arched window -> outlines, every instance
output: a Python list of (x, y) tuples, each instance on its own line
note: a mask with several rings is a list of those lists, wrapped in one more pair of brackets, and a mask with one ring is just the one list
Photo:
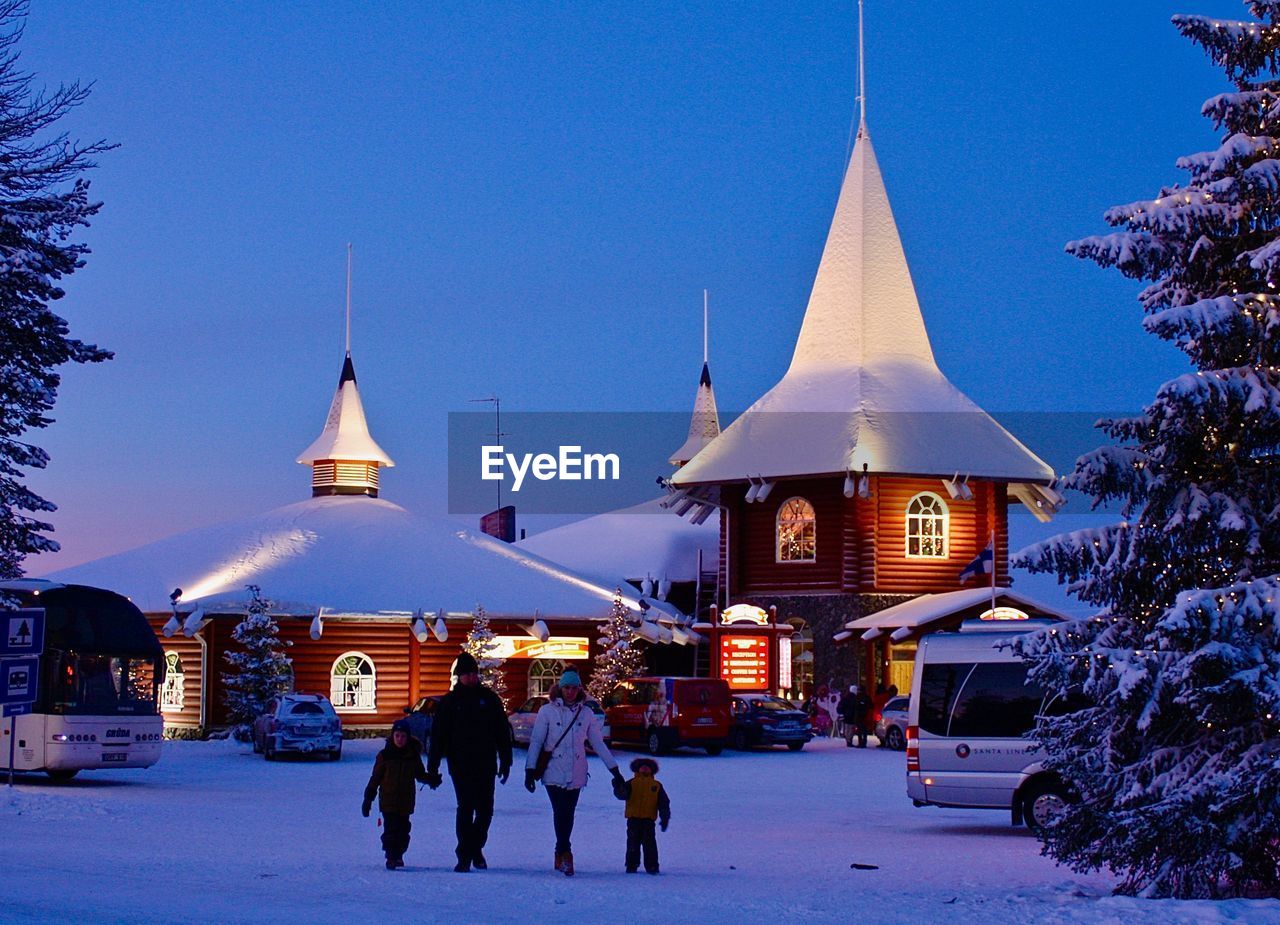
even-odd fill
[(793, 497), (784, 502), (779, 508), (776, 524), (777, 556), (776, 562), (813, 562), (816, 558), (816, 519), (813, 506), (806, 500), (800, 497)]
[(947, 506), (941, 497), (931, 492), (922, 492), (911, 499), (906, 510), (906, 557), (911, 558), (945, 558), (947, 554), (947, 543), (949, 514)]
[(528, 680), (528, 696), (532, 698), (547, 696), (550, 690), (558, 681), (565, 668), (565, 664), (559, 660), (549, 659), (536, 659), (530, 665)]
[(184, 688), (185, 676), (180, 656), (176, 651), (165, 651), (166, 672), (160, 695), (160, 707), (162, 712), (180, 712), (184, 706)]
[(376, 707), (376, 676), (373, 661), (361, 652), (348, 652), (338, 657), (332, 666), (330, 699), (335, 709), (342, 712), (373, 712)]

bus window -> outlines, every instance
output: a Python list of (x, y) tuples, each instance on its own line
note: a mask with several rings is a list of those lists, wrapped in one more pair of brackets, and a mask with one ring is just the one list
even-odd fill
[(1044, 692), (1041, 688), (1027, 684), (1027, 665), (1022, 662), (1005, 663), (982, 663), (975, 666), (955, 703), (949, 733), (951, 737), (976, 738), (1020, 738), (1032, 729), (1044, 698)]
[(974, 669), (973, 663), (926, 663), (922, 674), (918, 724), (921, 730), (936, 735), (948, 735), (948, 725), (955, 698), (965, 680)]

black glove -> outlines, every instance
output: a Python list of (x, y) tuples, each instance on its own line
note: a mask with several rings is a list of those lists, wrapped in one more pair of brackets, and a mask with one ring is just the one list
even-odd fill
[(619, 768), (616, 766), (610, 771), (614, 785), (621, 784), (625, 784), (625, 781)]
[(660, 821), (659, 827), (661, 831), (665, 832), (668, 829), (669, 819), (664, 819)]
[(425, 779), (425, 783), (429, 786), (431, 790), (434, 790), (441, 786), (443, 779), (440, 773), (436, 770), (432, 770), (427, 772)]
[(498, 770), (497, 776), (500, 783), (504, 785), (507, 783), (510, 772), (510, 765), (501, 765)]
[(528, 769), (525, 773), (525, 788), (528, 792), (533, 793), (536, 791), (536, 785), (537, 779), (535, 770)]
[(367, 818), (370, 817), (372, 802), (367, 799), (362, 802), (361, 812), (363, 817)]

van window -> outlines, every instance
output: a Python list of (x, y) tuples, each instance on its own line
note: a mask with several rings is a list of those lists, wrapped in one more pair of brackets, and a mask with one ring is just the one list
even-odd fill
[(652, 682), (633, 682), (628, 697), (628, 703), (632, 705), (646, 705), (657, 702), (661, 699), (659, 695), (659, 685)]
[(962, 685), (974, 668), (973, 663), (925, 663), (921, 682), (918, 721), (920, 729), (935, 735), (946, 735), (953, 704)]
[(681, 704), (713, 707), (728, 706), (730, 702), (726, 683), (718, 681), (686, 680), (676, 682), (676, 699)]
[(954, 705), (948, 736), (952, 737), (977, 738), (1018, 738), (1033, 729), (1045, 692), (1039, 687), (1027, 684), (1027, 665), (1022, 662), (1007, 663), (981, 663), (975, 666)]

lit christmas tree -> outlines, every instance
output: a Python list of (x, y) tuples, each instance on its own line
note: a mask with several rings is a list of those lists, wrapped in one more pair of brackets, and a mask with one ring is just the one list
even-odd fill
[(250, 598), (246, 605), (246, 616), (233, 630), (232, 637), (241, 647), (239, 651), (228, 651), (224, 657), (231, 669), (222, 674), (229, 716), (237, 725), (233, 733), (238, 740), (246, 741), (251, 737), (250, 728), (255, 718), (261, 714), (272, 697), (291, 690), (293, 679), (291, 661), (283, 652), (292, 643), (278, 638), (279, 628), (271, 612), (272, 602), (262, 597), (259, 585), (247, 585)]
[(462, 649), (474, 657), (480, 669), (480, 683), (489, 688), (505, 703), (505, 686), (502, 669), (505, 659), (495, 656), (498, 646), (495, 635), (491, 630), (489, 620), (483, 606), (477, 605), (473, 618), (473, 623)]
[(1115, 441), (1079, 459), (1067, 485), (1120, 508), (1120, 523), (1060, 536), (1020, 553), (1016, 565), (1057, 574), (1071, 592), (1099, 609), (1094, 617), (1029, 637), (1023, 645), (1037, 680), (1055, 691), (1082, 690), (1083, 708), (1062, 717), (1043, 719), (1036, 732), (1054, 769), (1080, 796), (1044, 834), (1046, 853), (1078, 870), (1112, 868), (1122, 877), (1119, 892), (1152, 896), (1203, 897), (1280, 894), (1280, 575), (1280, 222), (1280, 81), (1280, 1), (1255, 0), (1247, 5), (1263, 22), (1227, 22), (1192, 16), (1176, 16), (1173, 23), (1226, 71), (1236, 90), (1208, 99), (1202, 111), (1224, 135), (1219, 148), (1178, 160), (1190, 181), (1163, 189), (1156, 199), (1113, 208), (1105, 219), (1121, 231), (1071, 243), (1067, 251), (1151, 284), (1140, 294), (1146, 330), (1179, 346), (1191, 359), (1194, 371), (1166, 382), (1139, 416), (1099, 423)]
[(631, 613), (622, 600), (620, 588), (615, 593), (609, 618), (602, 628), (598, 642), (599, 650), (593, 662), (591, 678), (587, 685), (588, 693), (601, 703), (621, 680), (640, 674), (644, 666), (643, 654), (638, 646), (638, 638), (631, 620)]

